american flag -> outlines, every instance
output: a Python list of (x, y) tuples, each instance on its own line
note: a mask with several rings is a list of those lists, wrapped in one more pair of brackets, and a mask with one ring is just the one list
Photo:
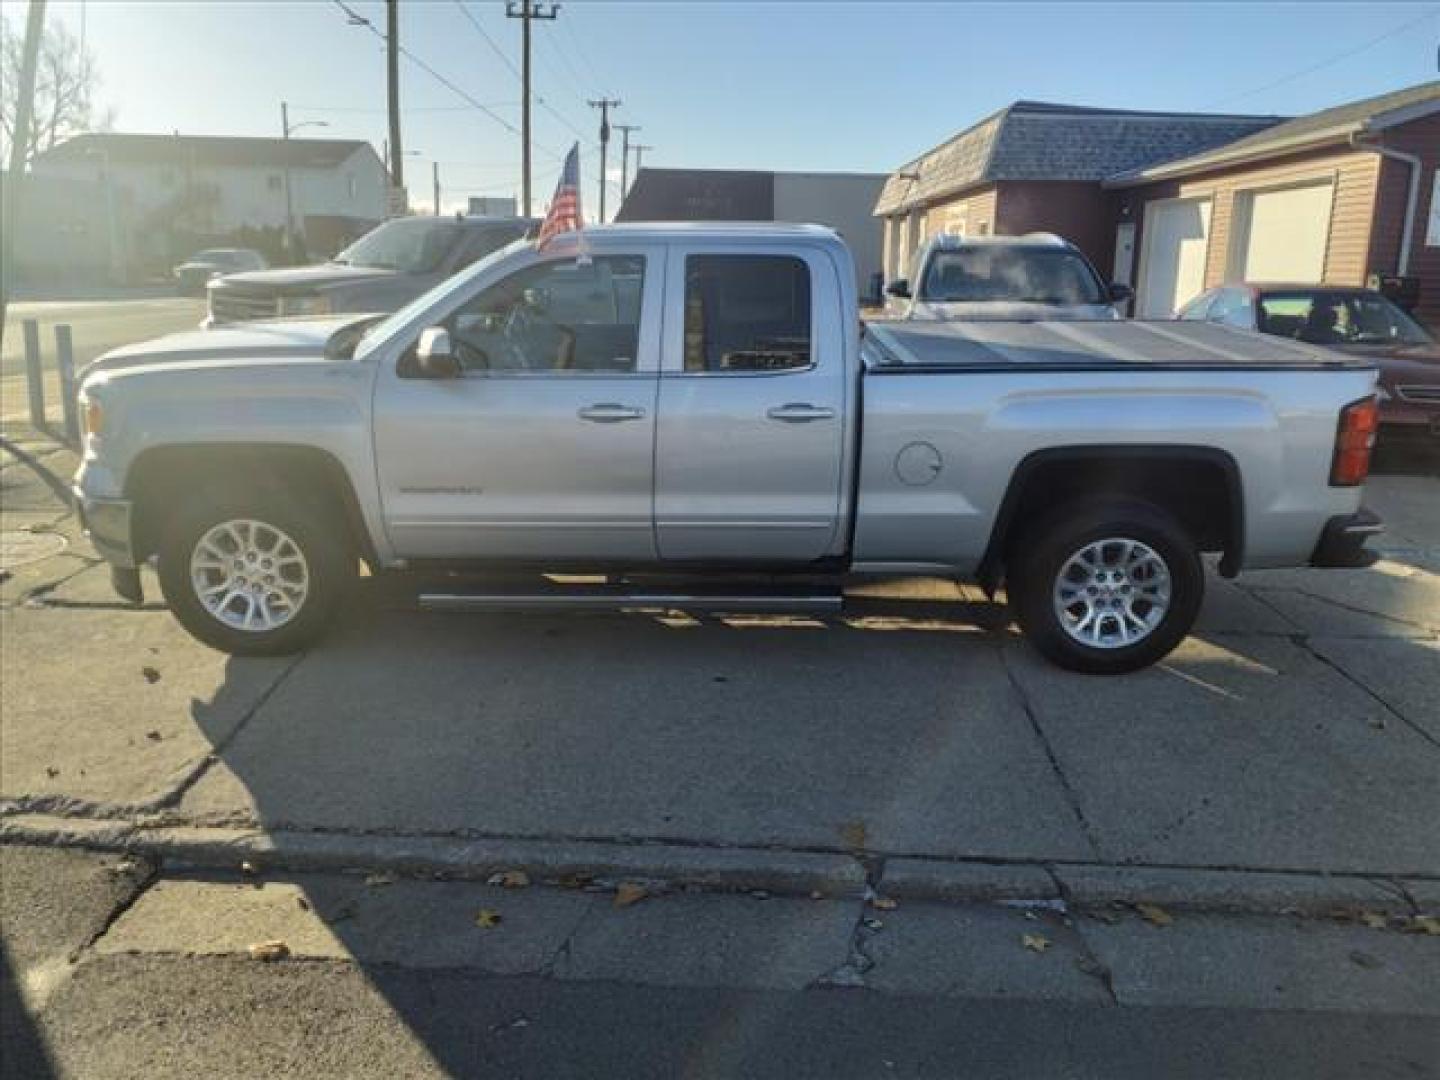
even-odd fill
[(539, 233), (537, 248), (542, 251), (555, 236), (568, 231), (581, 231), (583, 227), (580, 203), (578, 141), (566, 156), (558, 185)]

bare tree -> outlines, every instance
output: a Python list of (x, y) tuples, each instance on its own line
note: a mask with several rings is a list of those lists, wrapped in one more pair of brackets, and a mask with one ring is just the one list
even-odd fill
[[(107, 127), (112, 116), (109, 112), (97, 117), (94, 100), (99, 81), (94, 58), (63, 25), (52, 20), (45, 29), (38, 59), (33, 116), (25, 146), (26, 162), (74, 135)], [(0, 16), (0, 144), (6, 156), (15, 137), (15, 109), (23, 36)]]

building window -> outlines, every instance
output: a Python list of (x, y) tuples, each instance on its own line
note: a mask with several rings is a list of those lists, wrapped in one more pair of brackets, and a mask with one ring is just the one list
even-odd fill
[(273, 192), (281, 190), (282, 185), (282, 177), (278, 175), (269, 175), (267, 178), (267, 189)]
[(746, 372), (791, 370), (810, 366), (811, 344), (811, 293), (809, 268), (803, 260), (789, 256), (701, 255), (687, 257), (684, 335), (685, 371), (690, 372)]

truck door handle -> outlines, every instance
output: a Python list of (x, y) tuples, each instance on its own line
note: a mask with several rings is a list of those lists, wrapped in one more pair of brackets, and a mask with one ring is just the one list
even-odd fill
[(773, 420), (789, 423), (802, 423), (833, 419), (836, 415), (834, 409), (815, 406), (809, 403), (794, 402), (768, 409), (766, 415)]
[(596, 423), (613, 423), (643, 419), (647, 413), (643, 408), (626, 406), (619, 403), (605, 402), (590, 405), (579, 409), (577, 414), (580, 419)]

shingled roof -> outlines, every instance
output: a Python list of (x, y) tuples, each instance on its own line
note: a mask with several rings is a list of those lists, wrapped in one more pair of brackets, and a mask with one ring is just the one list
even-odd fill
[(113, 163), (213, 167), (283, 167), (287, 162), (293, 168), (331, 168), (339, 165), (359, 149), (370, 145), (362, 140), (296, 139), (91, 132), (72, 137), (38, 157), (37, 162), (69, 162), (96, 153), (102, 153)]
[(994, 113), (893, 173), (883, 189), (874, 213), (887, 214), (949, 196), (978, 185), (1006, 180), (1050, 180), (1099, 181), (1112, 175), (1224, 145), (1280, 123), (1283, 117), (1132, 111), (1021, 101)]
[(1226, 164), (1292, 152), (1312, 146), (1345, 140), (1353, 133), (1378, 130), (1440, 110), (1440, 79), (1400, 90), (1323, 110), (1284, 122), (1219, 147), (1173, 160), (1161, 160), (1111, 178), (1111, 186), (1121, 186), (1200, 171)]

